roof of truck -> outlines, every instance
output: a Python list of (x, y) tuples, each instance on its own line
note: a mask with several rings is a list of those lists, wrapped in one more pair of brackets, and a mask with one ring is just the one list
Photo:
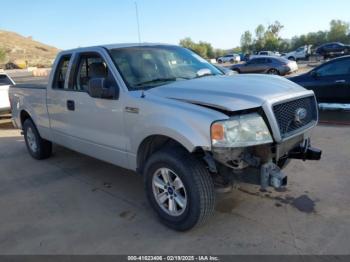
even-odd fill
[(160, 45), (173, 46), (177, 46), (175, 45), (160, 43), (120, 43), (118, 44), (113, 44), (101, 45), (85, 47), (81, 47), (68, 50), (64, 50), (63, 52), (81, 51), (85, 51), (83, 50), (86, 49), (94, 47), (101, 47), (109, 49), (124, 48), (128, 47), (147, 46), (155, 46)]

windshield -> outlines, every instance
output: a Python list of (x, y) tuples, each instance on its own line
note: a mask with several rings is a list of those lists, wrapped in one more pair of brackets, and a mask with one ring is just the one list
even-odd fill
[(187, 49), (181, 47), (160, 45), (158, 46), (140, 46), (112, 49), (110, 52), (112, 58), (127, 85), (130, 90), (146, 89), (170, 83), (176, 81), (181, 81), (211, 75), (222, 75), (222, 72), (193, 52)]

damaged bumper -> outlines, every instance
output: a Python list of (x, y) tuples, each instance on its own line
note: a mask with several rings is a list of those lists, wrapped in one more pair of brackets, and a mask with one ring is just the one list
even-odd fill
[(322, 154), (321, 150), (311, 146), (309, 137), (305, 138), (304, 135), (300, 135), (289, 140), (287, 140), (279, 144), (268, 144), (243, 148), (219, 148), (213, 149), (213, 159), (221, 165), (226, 167), (219, 170), (220, 175), (229, 176), (239, 181), (260, 185), (262, 189), (266, 189), (269, 185), (278, 188), (287, 184), (287, 176), (282, 170), (286, 164), (290, 159), (311, 160), (320, 160)]

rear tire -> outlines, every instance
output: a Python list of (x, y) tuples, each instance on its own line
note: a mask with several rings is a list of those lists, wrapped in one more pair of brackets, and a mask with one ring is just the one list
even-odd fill
[(41, 137), (35, 125), (31, 119), (26, 119), (23, 125), (23, 130), (26, 146), (28, 151), (32, 157), (38, 160), (45, 159), (51, 156), (52, 150), (52, 143), (42, 138)]
[(267, 73), (271, 75), (280, 75), (279, 71), (276, 69), (273, 68), (269, 70), (268, 71)]
[(174, 148), (170, 149), (163, 149), (153, 154), (148, 160), (145, 167), (144, 177), (145, 181), (145, 188), (148, 199), (152, 207), (155, 211), (163, 224), (175, 230), (182, 231), (188, 230), (205, 222), (212, 214), (214, 210), (215, 200), (215, 194), (213, 182), (211, 177), (203, 163), (182, 148)]

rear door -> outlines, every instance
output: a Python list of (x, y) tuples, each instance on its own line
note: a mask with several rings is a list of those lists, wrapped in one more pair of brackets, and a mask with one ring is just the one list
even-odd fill
[(58, 58), (54, 67), (55, 72), (54, 73), (50, 80), (51, 86), (47, 86), (47, 107), (49, 115), (50, 123), (51, 130), (53, 131), (53, 139), (60, 139), (62, 135), (68, 135), (69, 126), (67, 122), (67, 118), (66, 101), (69, 98), (67, 81), (68, 77), (68, 70), (72, 59), (72, 54), (65, 54)]
[(314, 79), (307, 88), (314, 90), (317, 97), (320, 102), (348, 103), (350, 102), (350, 57), (345, 59), (338, 59), (326, 64), (315, 70), (316, 74), (314, 77)]

